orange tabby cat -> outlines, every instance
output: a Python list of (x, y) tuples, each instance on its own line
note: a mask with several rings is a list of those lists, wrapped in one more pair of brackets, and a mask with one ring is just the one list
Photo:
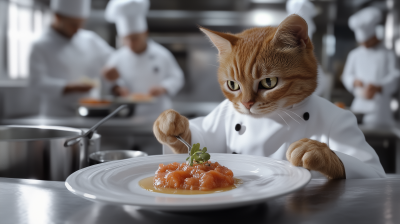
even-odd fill
[[(282, 22), (279, 27), (267, 27), (250, 29), (238, 34), (221, 33), (203, 28), (201, 29), (211, 40), (218, 49), (220, 66), (218, 73), (218, 80), (224, 94), (233, 105), (236, 111), (251, 117), (260, 117), (278, 110), (301, 102), (313, 93), (317, 85), (317, 63), (313, 51), (313, 46), (307, 34), (307, 24), (302, 18), (296, 15), (291, 15)], [(290, 144), (286, 154), (287, 159), (294, 165), (317, 171), (332, 179), (345, 178), (345, 169), (339, 157), (324, 143), (309, 139), (302, 139)], [(156, 121), (153, 128), (155, 136), (161, 143), (169, 145), (176, 153), (186, 153), (188, 149), (173, 136), (179, 135), (191, 143), (191, 133), (189, 129), (189, 120), (173, 110), (166, 110)], [(279, 84), (279, 88), (273, 88)]]

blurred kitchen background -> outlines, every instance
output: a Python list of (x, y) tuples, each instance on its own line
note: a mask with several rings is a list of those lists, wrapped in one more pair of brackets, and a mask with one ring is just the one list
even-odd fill
[[(284, 0), (205, 0), (199, 1), (177, 0), (150, 0), (151, 4), (147, 18), (150, 34), (150, 38), (166, 47), (172, 52), (182, 69), (186, 80), (184, 88), (173, 99), (174, 109), (189, 117), (203, 116), (210, 112), (218, 103), (224, 100), (216, 76), (218, 64), (217, 59), (217, 51), (199, 30), (200, 25), (214, 30), (235, 33), (251, 27), (264, 26), (277, 26), (287, 15)], [(49, 0), (0, 0), (0, 124), (43, 125), (54, 125), (81, 128), (89, 128), (99, 118), (85, 118), (77, 114), (76, 118), (49, 118), (38, 115), (38, 97), (29, 85), (28, 58), (31, 43), (51, 22), (51, 13), (49, 9)], [(333, 102), (342, 102), (349, 107), (354, 97), (346, 90), (340, 80), (348, 53), (358, 46), (353, 32), (348, 26), (348, 19), (355, 12), (368, 6), (375, 6), (382, 10), (385, 16), (377, 33), (387, 48), (396, 52), (399, 62), (400, 54), (400, 2), (392, 0), (313, 0), (319, 14), (314, 19), (317, 29), (312, 39), (315, 47), (315, 53), (327, 77), (328, 84), (322, 96)], [(161, 154), (161, 147), (153, 137), (151, 129), (155, 118), (133, 117), (127, 118), (115, 118), (98, 130), (102, 137), (101, 150), (120, 149), (142, 150), (150, 154)], [(395, 165), (398, 160), (400, 130), (398, 126), (391, 128), (370, 128), (359, 124), (368, 140), (380, 157), (387, 173), (400, 172), (400, 167)], [(120, 42), (117, 36), (115, 25), (105, 21), (104, 14), (108, 0), (92, 0), (92, 12), (84, 28), (94, 31), (114, 47), (120, 47)], [(400, 94), (396, 92), (390, 106), (398, 122), (399, 116), (398, 104)]]

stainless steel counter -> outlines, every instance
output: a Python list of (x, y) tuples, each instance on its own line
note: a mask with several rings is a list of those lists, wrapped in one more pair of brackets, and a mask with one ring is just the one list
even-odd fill
[(62, 223), (67, 224), (80, 223), (91, 224), (116, 223), (120, 224), (131, 223), (190, 223), (194, 224), (213, 223), (249, 223), (253, 224), (260, 223), (322, 223), (326, 224), (349, 223), (400, 223), (400, 176), (391, 176), (385, 179), (351, 180), (332, 181), (322, 180), (312, 180), (303, 190), (260, 204), (232, 209), (217, 211), (181, 213), (172, 213), (144, 210), (137, 207), (112, 205), (92, 202), (75, 196), (66, 189), (63, 182), (56, 182), (0, 178), (0, 223), (8, 224), (25, 223)]

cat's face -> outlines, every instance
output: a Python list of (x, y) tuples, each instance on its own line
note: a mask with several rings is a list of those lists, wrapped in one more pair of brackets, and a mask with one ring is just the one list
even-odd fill
[(256, 28), (250, 29), (236, 35), (217, 32), (201, 28), (203, 32), (207, 34), (218, 49), (220, 65), (218, 72), (218, 79), (224, 94), (233, 104), (236, 110), (241, 113), (251, 115), (256, 117), (270, 113), (300, 102), (313, 93), (317, 84), (317, 63), (313, 51), (313, 46), (307, 35), (307, 25), (303, 19), (296, 15), (292, 15), (283, 21), (278, 28), (272, 27)]

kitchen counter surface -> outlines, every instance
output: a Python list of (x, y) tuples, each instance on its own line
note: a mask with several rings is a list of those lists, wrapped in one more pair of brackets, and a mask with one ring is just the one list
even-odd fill
[(131, 223), (189, 223), (193, 224), (214, 223), (299, 223), (322, 223), (326, 224), (349, 223), (400, 223), (400, 176), (390, 176), (384, 179), (348, 180), (331, 181), (314, 179), (303, 189), (290, 194), (261, 204), (220, 211), (173, 213), (145, 210), (138, 207), (113, 205), (92, 202), (73, 195), (65, 187), (63, 182), (14, 179), (0, 178), (0, 211), (1, 223), (7, 224), (24, 223), (62, 223), (67, 224), (80, 223), (91, 224), (116, 223), (120, 224)]

